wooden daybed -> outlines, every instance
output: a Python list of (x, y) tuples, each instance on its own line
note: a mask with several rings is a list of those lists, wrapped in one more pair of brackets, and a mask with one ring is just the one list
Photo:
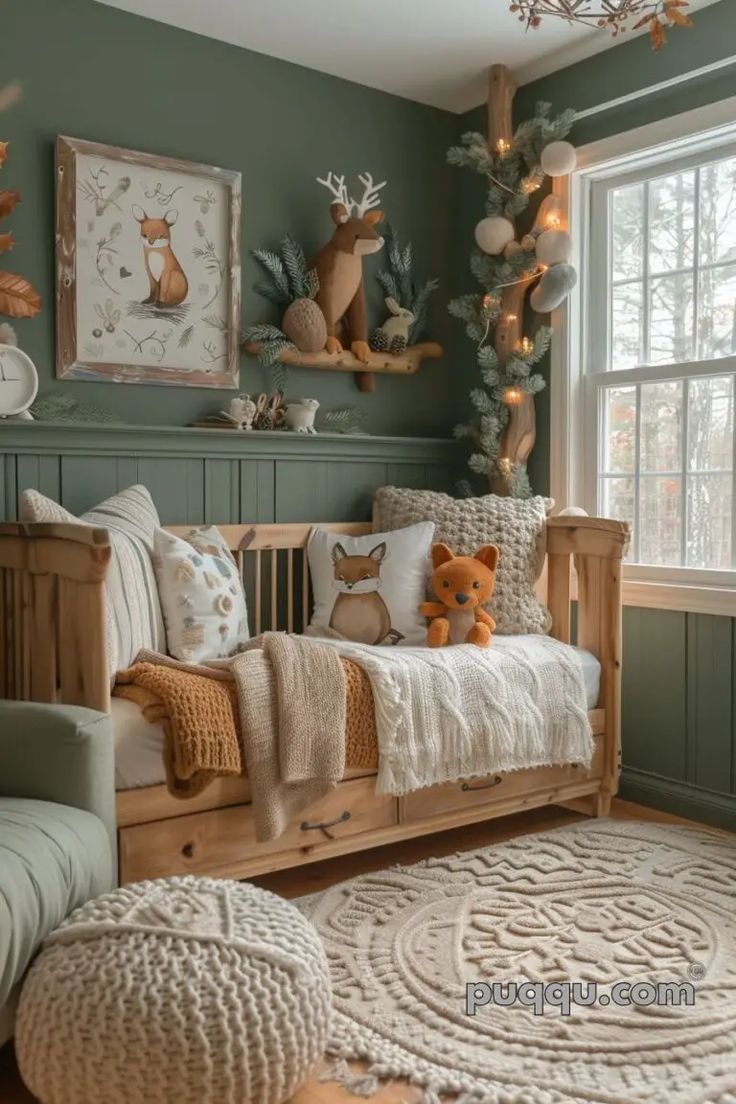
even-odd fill
[[(571, 642), (571, 601), (577, 599), (577, 643), (595, 655), (601, 664), (600, 699), (590, 714), (596, 749), (590, 770), (575, 766), (547, 767), (424, 789), (400, 798), (375, 795), (375, 775), (366, 769), (347, 770), (345, 780), (272, 843), (256, 843), (247, 779), (218, 778), (204, 793), (185, 801), (171, 796), (164, 785), (121, 791), (117, 796), (120, 878), (123, 883), (181, 872), (239, 878), (297, 865), (551, 803), (572, 804), (594, 815), (606, 815), (617, 789), (620, 765), (621, 565), (628, 541), (628, 526), (618, 521), (584, 517), (559, 517), (548, 521), (546, 566), (539, 587), (553, 617), (551, 635), (564, 642)], [(110, 553), (107, 531), (68, 524), (0, 524), (0, 697), (82, 705), (105, 712), (110, 710), (110, 691), (105, 653), (104, 580)], [(220, 527), (237, 559), (247, 586), (253, 633), (272, 628), (299, 632), (308, 619), (310, 600), (306, 546), (310, 524), (225, 525)], [(370, 532), (370, 524), (328, 524), (334, 532), (360, 534)], [(192, 527), (170, 527), (181, 535)]]

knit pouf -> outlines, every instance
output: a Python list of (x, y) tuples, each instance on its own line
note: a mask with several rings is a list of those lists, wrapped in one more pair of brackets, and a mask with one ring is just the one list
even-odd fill
[(42, 1104), (282, 1104), (317, 1069), (327, 1041), (331, 1007), (330, 980), (324, 949), (309, 922), (289, 902), (254, 886), (221, 880), (181, 877), (135, 884), (103, 896), (77, 909), (47, 940), (22, 989), (16, 1029), (16, 1050), (23, 1081)]

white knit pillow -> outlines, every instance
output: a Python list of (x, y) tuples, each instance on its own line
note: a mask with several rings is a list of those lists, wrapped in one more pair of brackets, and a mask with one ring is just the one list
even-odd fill
[(246, 602), (238, 569), (219, 531), (213, 527), (191, 531), (185, 540), (159, 529), (154, 537), (154, 563), (165, 623), (168, 654), (182, 661), (196, 663), (228, 656), (238, 651), (249, 637)]
[(490, 495), (475, 498), (455, 499), (443, 493), (388, 486), (377, 490), (374, 506), (374, 529), (391, 530), (429, 519), (435, 524), (435, 541), (446, 543), (457, 555), (472, 555), (485, 544), (496, 544), (501, 552), (496, 575), (496, 586), (488, 609), (496, 622), (496, 631), (501, 634), (546, 633), (552, 624), (549, 612), (536, 598), (534, 587), (544, 564), (546, 516), (553, 504), (553, 500), (539, 496), (524, 500)]
[(114, 495), (80, 517), (76, 517), (53, 500), (34, 490), (22, 492), (20, 504), (20, 520), (27, 522), (56, 522), (106, 528), (110, 534), (112, 554), (106, 580), (107, 658), (108, 670), (112, 680), (117, 671), (131, 665), (140, 649), (165, 650), (165, 634), (152, 562), (153, 538), (160, 521), (155, 506), (147, 489), (139, 484)]
[(313, 635), (330, 630), (347, 639), (368, 644), (424, 644), (426, 637), (426, 620), (419, 613), (418, 607), (423, 600), (434, 526), (430, 523), (423, 523), (390, 533), (375, 533), (360, 537), (350, 537), (319, 528), (312, 528), (307, 548), (314, 598), (314, 611), (309, 629)]

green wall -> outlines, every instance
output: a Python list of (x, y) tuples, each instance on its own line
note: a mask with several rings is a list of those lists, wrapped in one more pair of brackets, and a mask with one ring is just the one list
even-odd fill
[[(125, 423), (183, 424), (222, 407), (223, 393), (198, 389), (55, 381), (54, 376), (54, 137), (59, 133), (237, 169), (243, 173), (243, 321), (267, 318), (265, 302), (252, 290), (257, 270), (247, 251), (257, 246), (275, 246), (286, 230), (302, 241), (308, 252), (321, 246), (330, 234), (327, 193), (314, 180), (330, 169), (351, 175), (370, 168), (376, 179), (387, 179), (384, 209), (403, 237), (413, 240), (419, 274), (444, 275), (452, 236), (452, 171), (445, 165), (445, 151), (456, 135), (456, 116), (85, 0), (5, 0), (0, 38), (1, 80), (20, 79), (24, 100), (0, 120), (1, 133), (12, 141), (2, 185), (22, 191), (24, 201), (8, 222), (19, 242), (12, 255), (13, 266), (33, 280), (44, 298), (44, 314), (18, 326), (21, 342), (38, 366), (42, 391), (62, 390), (116, 413)], [(293, 370), (289, 394), (315, 396), (327, 408), (350, 404), (365, 409), (369, 431), (387, 434), (446, 434), (452, 383), (446, 362), (426, 362), (413, 379), (379, 378), (375, 395), (357, 393), (351, 374)], [(448, 327), (444, 305), (452, 290), (445, 282), (435, 298), (431, 335), (443, 341)], [(243, 358), (241, 387), (254, 392), (267, 381), (251, 359)], [(376, 280), (369, 280), (375, 319), (385, 317)], [(368, 272), (380, 268), (380, 256), (366, 259)]]
[[(728, 617), (628, 608), (624, 612), (623, 703), (623, 759), (622, 796), (683, 815), (736, 828), (736, 622)], [(732, 55), (736, 38), (736, 2), (723, 0), (693, 15), (694, 28), (671, 32), (668, 44), (658, 55), (652, 52), (647, 37), (636, 39), (526, 86), (518, 92), (514, 106), (519, 120), (531, 114), (537, 100), (550, 100), (558, 110), (570, 106), (580, 111)], [(736, 67), (706, 79), (700, 79), (579, 122), (570, 138), (580, 145), (736, 94)], [(530, 467), (533, 484), (538, 491), (548, 490), (550, 426), (548, 389), (538, 399), (539, 436)]]

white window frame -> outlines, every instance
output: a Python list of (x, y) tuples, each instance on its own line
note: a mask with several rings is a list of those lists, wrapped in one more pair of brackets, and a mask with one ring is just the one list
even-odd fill
[[(578, 285), (564, 306), (552, 314), (554, 334), (551, 353), (551, 425), (550, 486), (558, 508), (573, 504), (594, 512), (597, 499), (597, 450), (598, 388), (585, 385), (586, 375), (583, 368), (591, 305), (586, 291), (591, 276), (588, 270), (591, 201), (595, 182), (616, 177), (630, 178), (634, 172), (653, 176), (658, 165), (676, 156), (678, 161), (710, 155), (728, 157), (730, 147), (736, 148), (736, 96), (578, 148), (578, 165), (571, 177), (555, 179), (555, 193), (566, 207), (574, 251), (573, 261), (579, 273)], [(650, 567), (636, 564), (624, 566), (624, 603), (629, 605), (736, 616), (736, 571), (696, 571), (686, 568)], [(664, 367), (660, 377), (668, 379), (699, 375), (717, 375), (719, 361)], [(660, 368), (630, 369), (631, 381), (655, 378)], [(729, 372), (732, 358), (724, 358), (723, 367)]]

